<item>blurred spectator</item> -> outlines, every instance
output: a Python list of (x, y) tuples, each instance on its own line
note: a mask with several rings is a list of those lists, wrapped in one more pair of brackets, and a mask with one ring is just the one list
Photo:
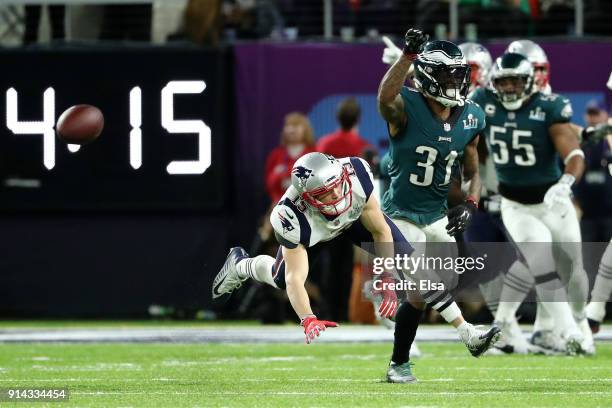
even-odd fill
[(609, 116), (604, 102), (597, 100), (592, 100), (587, 104), (584, 118), (586, 126), (594, 126), (598, 124), (603, 123), (607, 121)]
[(144, 41), (149, 42), (151, 38), (152, 5), (148, 4), (143, 5), (139, 4), (135, 5), (107, 5), (104, 9), (104, 15), (101, 34), (100, 35), (100, 40), (123, 41)]
[[(594, 143), (589, 142), (583, 143), (582, 148), (585, 154), (585, 161), (586, 167), (584, 175), (574, 190), (576, 199), (582, 210), (581, 226), (583, 242), (607, 242), (612, 235), (612, 134)], [(584, 118), (587, 126), (593, 126), (604, 123), (608, 120), (609, 115), (603, 102), (593, 100), (587, 106)]]
[(574, 0), (540, 0), (541, 10), (542, 14), (536, 29), (537, 35), (568, 35), (574, 33)]
[(329, 154), (337, 158), (353, 156), (362, 157), (366, 149), (370, 147), (369, 143), (362, 138), (358, 133), (357, 128), (361, 115), (361, 108), (355, 98), (347, 98), (340, 103), (337, 110), (336, 117), (340, 127), (337, 131), (321, 137), (317, 143), (317, 150), (324, 153)]
[(612, 34), (612, 25), (610, 22), (612, 15), (612, 1), (608, 0), (584, 0), (585, 20), (584, 28), (585, 34), (591, 34), (611, 36)]
[(229, 37), (234, 37), (242, 39), (255, 38), (261, 38), (273, 36), (280, 36), (284, 23), (283, 18), (276, 5), (274, 0), (225, 0), (222, 7), (222, 11), (225, 29), (232, 33)]
[(216, 45), (219, 39), (221, 24), (221, 0), (189, 0), (186, 8), (184, 17), (185, 23), (185, 33), (189, 39), (199, 44), (210, 45)]
[[(38, 5), (27, 5), (24, 7), (25, 11), (25, 22), (24, 45), (35, 43), (38, 41), (38, 35), (42, 6)], [(61, 5), (49, 5), (48, 7), (51, 25), (51, 36), (52, 40), (65, 40), (65, 27), (64, 23), (65, 17), (65, 6)]]
[(309, 120), (305, 115), (297, 112), (293, 112), (285, 116), (284, 125), (281, 136), (280, 146), (276, 147), (267, 157), (265, 169), (265, 179), (266, 189), (273, 204), (277, 203), (291, 183), (291, 170), (296, 160), (304, 154), (315, 151), (314, 146), (313, 130)]
[[(517, 37), (529, 35), (531, 21), (531, 17), (534, 13), (529, 1), (525, 0), (459, 0), (460, 23), (462, 27), (469, 23), (473, 23), (477, 25), (477, 35), (480, 37), (501, 37), (512, 36)], [(435, 19), (436, 23), (448, 24), (448, 1), (441, 2), (437, 0), (438, 6), (436, 12), (445, 17)], [(420, 0), (424, 3), (429, 3), (429, 0)], [(444, 8), (440, 3), (445, 3), (446, 11)]]

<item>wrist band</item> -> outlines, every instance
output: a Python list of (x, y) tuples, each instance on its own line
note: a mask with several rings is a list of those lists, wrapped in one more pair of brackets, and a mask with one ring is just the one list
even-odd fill
[(572, 150), (565, 158), (563, 162), (565, 166), (566, 165), (567, 165), (572, 158), (576, 156), (579, 156), (583, 158), (584, 159), (585, 157), (584, 152), (579, 148)]
[(474, 204), (477, 209), (478, 207), (478, 203), (474, 197), (470, 195), (471, 196), (466, 197), (465, 201), (468, 202), (470, 202)]
[(409, 59), (409, 60), (414, 61), (418, 58), (418, 53), (416, 53), (408, 52), (405, 47), (402, 51), (404, 56)]
[(300, 325), (303, 325), (303, 323), (307, 318), (312, 317), (316, 318), (316, 315), (312, 314), (307, 314), (305, 315), (300, 317)]

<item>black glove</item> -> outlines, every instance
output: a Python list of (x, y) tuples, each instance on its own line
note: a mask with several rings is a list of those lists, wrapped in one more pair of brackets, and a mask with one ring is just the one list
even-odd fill
[(612, 133), (612, 121), (609, 120), (608, 122), (601, 123), (594, 126), (588, 127), (582, 130), (582, 145), (594, 145), (598, 143), (608, 135)]
[(413, 59), (416, 58), (416, 55), (422, 52), (426, 43), (427, 43), (429, 39), (429, 35), (424, 33), (420, 30), (411, 28), (406, 32), (405, 37), (405, 45), (403, 49), (403, 53), (407, 56)]
[(471, 200), (466, 200), (465, 202), (450, 209), (447, 215), (449, 220), (446, 229), (449, 235), (454, 236), (459, 234), (465, 231), (471, 222), (473, 215), (477, 210), (477, 206), (475, 202)]

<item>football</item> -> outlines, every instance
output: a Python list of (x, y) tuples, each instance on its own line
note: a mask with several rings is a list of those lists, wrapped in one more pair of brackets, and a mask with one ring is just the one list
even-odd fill
[(59, 138), (65, 142), (71, 144), (76, 144), (80, 145), (89, 143), (98, 138), (102, 131), (104, 126), (104, 118), (102, 112), (96, 106), (82, 104), (73, 106), (62, 113), (58, 120), (56, 128)]

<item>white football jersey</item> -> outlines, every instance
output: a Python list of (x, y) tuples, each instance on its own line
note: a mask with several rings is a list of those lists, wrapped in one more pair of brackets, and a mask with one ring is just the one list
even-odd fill
[(314, 246), (318, 243), (331, 240), (339, 235), (348, 228), (361, 216), (363, 209), (373, 190), (373, 176), (366, 161), (356, 157), (339, 158), (340, 163), (347, 168), (352, 186), (352, 200), (351, 207), (343, 213), (334, 217), (327, 217), (306, 203), (300, 196), (298, 192), (293, 186), (289, 187), (279, 202), (272, 211), (270, 218), (271, 223), (274, 229), (276, 238), (281, 245), (290, 248), (295, 248), (300, 243), (306, 248)]

